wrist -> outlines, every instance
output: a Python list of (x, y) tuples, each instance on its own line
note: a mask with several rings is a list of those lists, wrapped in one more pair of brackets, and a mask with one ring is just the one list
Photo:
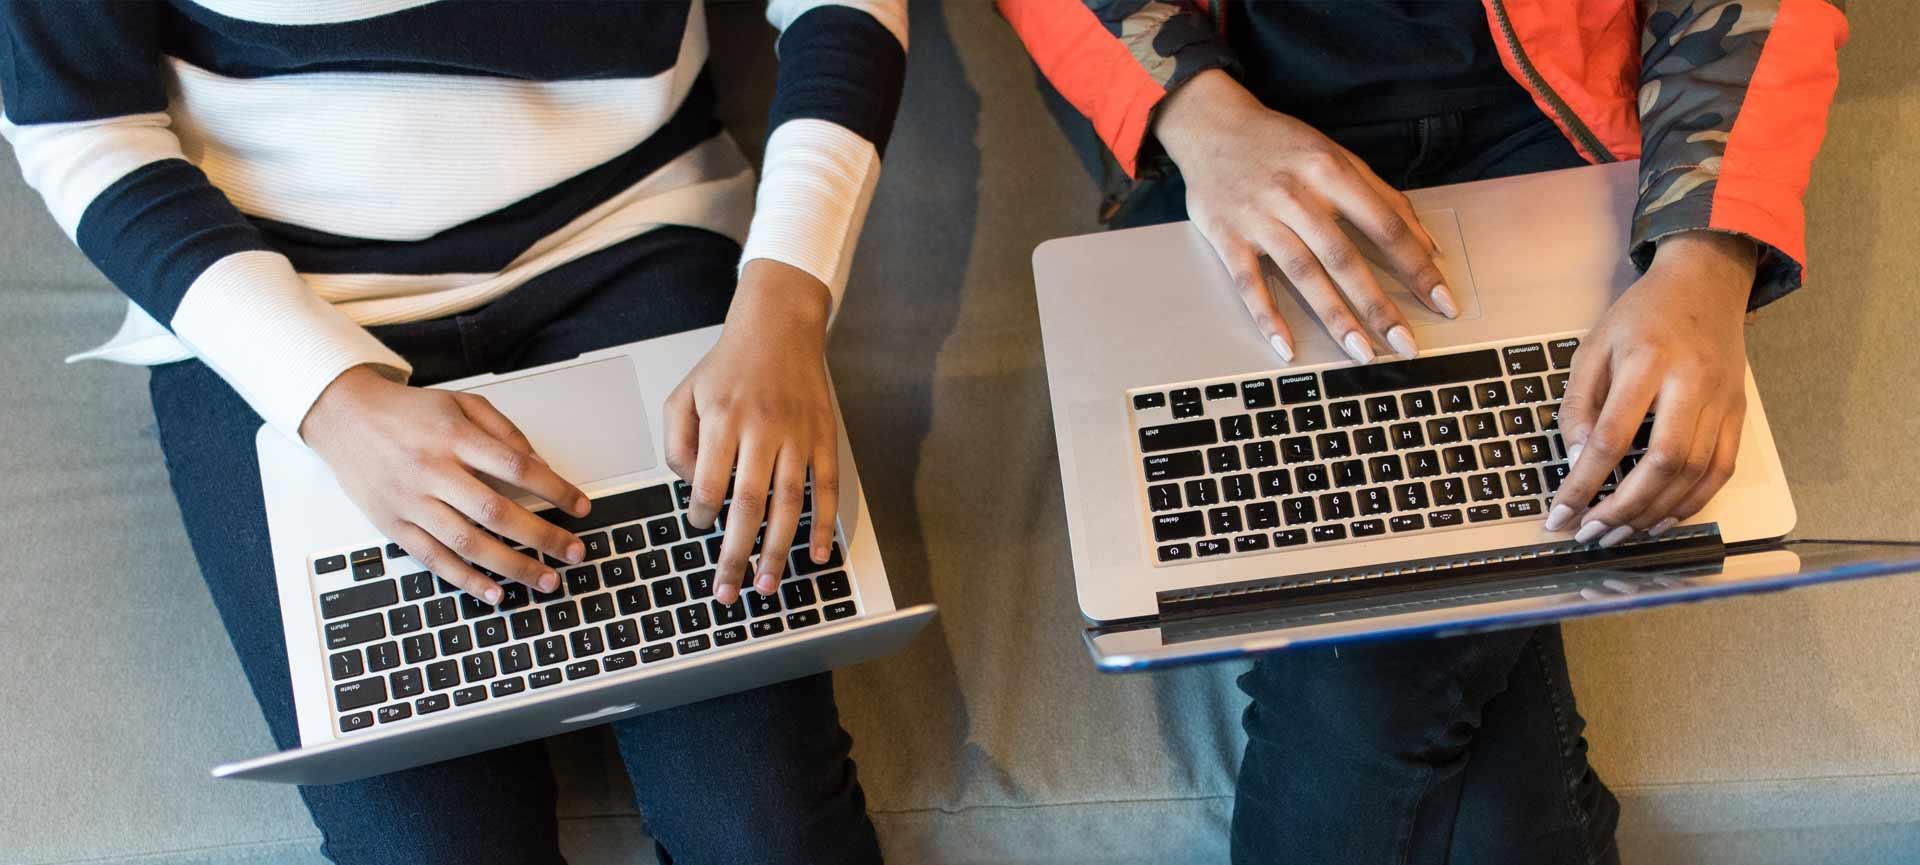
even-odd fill
[(335, 428), (337, 419), (351, 414), (367, 393), (381, 386), (395, 384), (392, 380), (381, 374), (370, 364), (362, 364), (349, 368), (335, 377), (312, 403), (298, 428), (300, 437), (311, 444), (317, 438), (325, 438), (328, 429)]
[(1742, 235), (1706, 230), (1696, 230), (1673, 234), (1659, 240), (1649, 272), (1657, 271), (1674, 276), (1695, 288), (1725, 294), (1730, 301), (1736, 301), (1744, 308), (1757, 274), (1759, 249), (1753, 240)]
[(1196, 75), (1165, 96), (1155, 110), (1150, 131), (1177, 165), (1194, 155), (1209, 142), (1217, 140), (1220, 134), (1235, 128), (1241, 123), (1237, 118), (1250, 107), (1261, 107), (1246, 89), (1223, 69), (1208, 69)]
[(727, 316), (730, 331), (772, 332), (782, 337), (810, 339), (824, 345), (826, 329), (832, 310), (832, 294), (824, 283), (799, 268), (771, 259), (756, 259), (746, 262)]

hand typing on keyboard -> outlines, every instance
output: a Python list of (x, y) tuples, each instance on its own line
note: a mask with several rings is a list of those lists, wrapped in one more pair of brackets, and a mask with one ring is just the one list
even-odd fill
[(724, 605), (737, 600), (751, 554), (760, 552), (760, 570), (753, 584), (763, 597), (779, 592), (790, 546), (796, 541), (807, 502), (808, 471), (812, 468), (814, 518), (810, 525), (810, 558), (818, 565), (830, 557), (837, 510), (837, 428), (823, 359), (831, 298), (827, 287), (798, 268), (759, 258), (746, 264), (720, 340), (666, 400), (664, 423), (668, 466), (693, 485), (687, 518), (696, 527), (709, 529), (727, 506), (713, 595)]
[(584, 516), (591, 505), (581, 491), (548, 468), (515, 425), (480, 396), (410, 387), (388, 380), (364, 364), (342, 373), (322, 393), (300, 426), (301, 436), (332, 469), (346, 493), (379, 530), (437, 576), (492, 604), (500, 601), (502, 586), (482, 574), (475, 565), (546, 592), (559, 584), (555, 572), (535, 558), (515, 552), (494, 535), (507, 537), (564, 562), (579, 563), (585, 552), (573, 535), (534, 515), (480, 480), (482, 474), (535, 494), (573, 516)]
[(1292, 332), (1280, 314), (1258, 261), (1265, 254), (1299, 291), (1335, 341), (1358, 363), (1376, 357), (1369, 331), (1409, 358), (1418, 351), (1406, 318), (1380, 286), (1367, 261), (1338, 223), (1344, 220), (1385, 253), (1392, 271), (1423, 305), (1451, 319), (1459, 313), (1434, 258), (1439, 249), (1417, 219), (1407, 198), (1373, 173), (1362, 160), (1305, 123), (1267, 108), (1224, 71), (1212, 70), (1201, 74), (1171, 93), (1157, 113), (1153, 131), (1186, 178), (1188, 211), (1227, 269), (1256, 326), (1284, 362), (1294, 357)]
[[(1733, 474), (1745, 412), (1743, 318), (1757, 265), (1754, 243), (1738, 236), (1696, 232), (1661, 239), (1652, 267), (1615, 304), (1578, 350), (1559, 421), (1574, 465), (1560, 487), (1546, 525), (1549, 530), (1577, 529), (1576, 539), (1612, 547), (1637, 530), (1658, 534), (1700, 511)], [(1655, 416), (1647, 450), (1608, 498), (1588, 508), (1630, 448), (1649, 409)]]

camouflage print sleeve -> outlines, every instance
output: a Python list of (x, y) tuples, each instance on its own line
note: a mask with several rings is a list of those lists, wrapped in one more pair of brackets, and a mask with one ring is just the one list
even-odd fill
[(1796, 289), (1803, 279), (1804, 221), (1801, 202), (1814, 153), (1818, 150), (1837, 74), (1832, 57), (1845, 37), (1845, 20), (1827, 0), (1641, 0), (1644, 25), (1639, 107), (1644, 139), (1638, 200), (1632, 232), (1632, 255), (1637, 266), (1648, 267), (1659, 239), (1684, 231), (1711, 230), (1747, 235), (1762, 247), (1759, 275), (1748, 303), (1754, 308)]
[(1085, 0), (1088, 6), (1111, 33), (1123, 43), (1136, 61), (1163, 89), (1170, 91), (1204, 70), (1232, 67), (1234, 59), (1213, 18), (1194, 0)]

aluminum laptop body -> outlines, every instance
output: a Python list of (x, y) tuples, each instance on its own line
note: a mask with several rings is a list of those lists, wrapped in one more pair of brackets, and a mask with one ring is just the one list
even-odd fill
[[(650, 502), (626, 532), (564, 527), (618, 548), (590, 554), (586, 574), (560, 564), (566, 601), (528, 597), (521, 612), (534, 611), (540, 637), (507, 628), (508, 610), (480, 611), (387, 543), (340, 490), (326, 466), (306, 448), (263, 425), (256, 439), (301, 742), (300, 748), (216, 767), (216, 777), (308, 784), (354, 780), (718, 696), (850, 664), (900, 649), (931, 618), (932, 606), (896, 607), (879, 553), (858, 472), (841, 434), (837, 574), (789, 575), (787, 583), (806, 582), (808, 610), (757, 609), (721, 642), (716, 610), (699, 593), (703, 539), (682, 537), (684, 500), (661, 502), (677, 480), (665, 466), (661, 420), (663, 399), (717, 340), (718, 326), (595, 351), (565, 362), (450, 382), (437, 387), (482, 394), (517, 424), (557, 472), (579, 486), (595, 503)], [(465, 674), (452, 686), (423, 685), (405, 700), (381, 665), (404, 639), (460, 629), (479, 644), (456, 656)], [(339, 690), (353, 691), (376, 677), (385, 698), (377, 722), (345, 708)], [(342, 616), (342, 598), (365, 597), (371, 586), (391, 600), (390, 579), (406, 597), (398, 606)], [(693, 619), (712, 629), (684, 643), (638, 624), (651, 613), (655, 627)], [(417, 610), (450, 604), (461, 611), (452, 623), (419, 622)], [(345, 630), (374, 627), (378, 616), (381, 636), (334, 651)], [(579, 635), (591, 629), (594, 657), (581, 656)], [(553, 622), (550, 606), (571, 604), (570, 617)], [(567, 654), (565, 661), (533, 652), (547, 638), (544, 648)], [(634, 642), (615, 660), (616, 633)], [(351, 568), (337, 568), (336, 555), (357, 556)], [(447, 696), (465, 692), (471, 702), (453, 706)], [(399, 608), (411, 608), (403, 624), (390, 624)], [(344, 671), (334, 655), (356, 652)], [(443, 708), (416, 712), (421, 698)], [(509, 678), (510, 659), (528, 664)]]
[[(1747, 412), (1736, 473), (1706, 509), (1657, 540), (1638, 536), (1607, 552), (1542, 529), (1554, 471), (1566, 462), (1553, 411), (1577, 342), (1636, 277), (1626, 252), (1638, 165), (1619, 163), (1411, 191), (1407, 195), (1442, 250), (1440, 264), (1462, 314), (1448, 321), (1412, 301), (1386, 271), (1375, 270), (1413, 325), (1422, 356), (1410, 365), (1389, 354), (1362, 368), (1349, 361), (1283, 279), (1269, 272), (1270, 284), (1297, 340), (1294, 363), (1284, 366), (1256, 333), (1210, 246), (1188, 222), (1051, 240), (1034, 252), (1035, 275), (1076, 586), (1090, 650), (1102, 669), (1127, 670), (1313, 644), (1505, 626), (1836, 579), (1920, 569), (1920, 549), (1886, 545), (1748, 557), (1793, 529), (1795, 510), (1751, 372), (1746, 376)], [(1451, 420), (1430, 403), (1435, 396), (1464, 405)], [(1472, 425), (1491, 421), (1491, 434), (1476, 446)]]

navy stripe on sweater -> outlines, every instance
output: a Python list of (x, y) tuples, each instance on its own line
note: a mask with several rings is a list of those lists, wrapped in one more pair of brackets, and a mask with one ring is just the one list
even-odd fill
[(839, 6), (822, 6), (802, 14), (787, 27), (778, 42), (780, 72), (768, 124), (769, 134), (787, 120), (805, 118), (827, 120), (843, 126), (871, 142), (883, 156), (897, 111), (905, 74), (905, 50), (889, 31), (866, 12)]
[(232, 253), (268, 248), (259, 231), (251, 225), (197, 167), (181, 159), (165, 159), (142, 166), (113, 183), (87, 206), (77, 230), (76, 244), (107, 277), (160, 323), (170, 321), (189, 287), (210, 265)]

